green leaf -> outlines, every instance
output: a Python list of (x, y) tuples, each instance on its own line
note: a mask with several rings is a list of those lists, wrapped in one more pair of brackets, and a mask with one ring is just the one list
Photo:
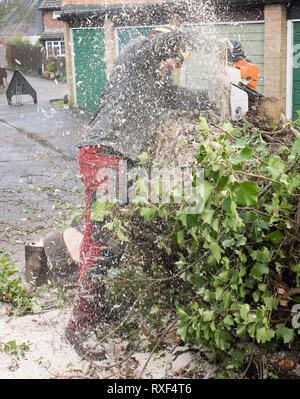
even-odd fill
[(222, 287), (217, 287), (215, 293), (216, 300), (219, 300), (221, 297), (224, 290)]
[(239, 350), (236, 349), (232, 352), (231, 357), (231, 362), (236, 366), (242, 366), (244, 359), (245, 355)]
[(214, 189), (214, 187), (211, 183), (206, 180), (204, 180), (204, 207), (211, 196), (212, 193)]
[(202, 219), (203, 219), (203, 223), (211, 224), (213, 219), (214, 211), (215, 210), (204, 210), (201, 215)]
[(200, 117), (199, 119), (200, 131), (205, 134), (209, 133), (210, 129), (205, 118), (204, 117)]
[(148, 159), (148, 156), (146, 152), (142, 152), (138, 157), (140, 164), (146, 164)]
[(209, 246), (209, 248), (211, 251), (213, 255), (217, 262), (219, 262), (221, 259), (221, 254), (222, 250), (221, 249), (217, 243), (211, 243)]
[(236, 182), (234, 186), (234, 191), (236, 196), (236, 200), (237, 204), (243, 206), (247, 206), (256, 205), (258, 201), (258, 187), (256, 183), (250, 182), (246, 182), (238, 183)]
[(277, 230), (268, 234), (267, 237), (273, 244), (279, 244), (284, 241), (285, 237), (284, 236), (281, 232), (282, 231)]
[(222, 127), (224, 128), (222, 129), (231, 134), (234, 132), (235, 128), (233, 128), (232, 124), (229, 122), (224, 122)]
[(91, 208), (91, 220), (97, 221), (99, 222), (103, 222), (104, 219), (107, 214), (109, 207), (109, 206), (106, 199), (102, 198), (100, 199), (98, 199), (92, 203)]
[(232, 209), (232, 199), (229, 197), (227, 197), (223, 202), (222, 208), (223, 206), (224, 211), (230, 213)]
[(183, 247), (184, 245), (184, 232), (185, 231), (181, 230), (177, 232), (176, 236), (176, 240), (180, 247)]
[(223, 247), (226, 248), (232, 247), (235, 243), (235, 239), (233, 237), (232, 239), (224, 240), (222, 243)]
[(256, 262), (254, 266), (252, 268), (250, 272), (250, 276), (253, 277), (260, 279), (261, 278), (263, 274), (268, 274), (269, 272), (269, 267), (264, 264), (265, 263)]
[(141, 208), (140, 212), (141, 216), (143, 216), (149, 223), (153, 221), (155, 218), (157, 211), (157, 207), (153, 205), (151, 208), (145, 207)]
[(247, 161), (251, 159), (253, 154), (253, 150), (249, 147), (247, 146), (241, 150), (237, 156), (232, 159), (232, 163), (235, 164), (240, 163), (238, 162), (243, 162)]
[(294, 333), (293, 329), (287, 328), (283, 323), (276, 325), (276, 337), (282, 339), (284, 343), (287, 343), (292, 341), (294, 337)]
[(177, 330), (178, 335), (180, 336), (183, 342), (185, 342), (187, 337), (188, 330), (188, 326), (182, 326), (184, 327), (179, 327)]
[(249, 304), (243, 304), (241, 305), (240, 306), (240, 314), (242, 319), (246, 321), (247, 320), (250, 309), (250, 308)]
[(210, 311), (207, 310), (203, 312), (202, 320), (205, 322), (207, 322), (211, 321), (215, 319), (215, 316), (214, 311), (210, 310), (212, 311)]
[(299, 157), (300, 153), (300, 136), (296, 136), (294, 143), (292, 147), (291, 153), (288, 158), (290, 162), (291, 161), (294, 161), (296, 158), (297, 153)]
[(223, 321), (224, 324), (228, 326), (233, 326), (235, 323), (232, 317), (232, 316), (229, 315), (225, 317)]
[(257, 328), (256, 335), (256, 339), (258, 343), (264, 343), (271, 340), (275, 335), (275, 331), (269, 328), (263, 327), (258, 329)]
[(270, 173), (271, 177), (274, 179), (278, 179), (283, 172), (285, 168), (285, 163), (278, 157), (271, 157), (268, 161), (268, 165), (266, 168)]
[(128, 236), (127, 238), (124, 233), (125, 231), (124, 227), (120, 226), (119, 227), (117, 231), (117, 235), (120, 241), (129, 242)]

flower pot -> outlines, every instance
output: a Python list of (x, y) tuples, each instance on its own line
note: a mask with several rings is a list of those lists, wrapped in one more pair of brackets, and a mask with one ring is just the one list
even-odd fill
[(48, 72), (44, 72), (43, 76), (46, 78), (49, 78), (49, 73)]
[(56, 73), (54, 72), (50, 72), (50, 79), (55, 79), (56, 77)]

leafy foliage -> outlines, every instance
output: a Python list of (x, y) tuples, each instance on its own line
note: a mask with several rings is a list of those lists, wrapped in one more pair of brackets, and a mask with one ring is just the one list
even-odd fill
[[(275, 342), (287, 344), (299, 338), (299, 331), (291, 327), (291, 306), (297, 302), (290, 296), (287, 302), (283, 302), (280, 292), (287, 293), (299, 288), (299, 222), (298, 218), (300, 194), (299, 155), (299, 136), (291, 146), (281, 146), (276, 153), (270, 149), (259, 131), (249, 129), (249, 125), (236, 129), (229, 123), (225, 123), (219, 134), (212, 133), (206, 119), (200, 118), (200, 128), (206, 139), (196, 144), (194, 168), (202, 167), (204, 171), (204, 205), (201, 213), (190, 213), (190, 204), (184, 202), (176, 203), (174, 195), (169, 203), (160, 202), (156, 204), (141, 200), (131, 203), (120, 211), (115, 205), (111, 208), (102, 205), (101, 211), (106, 209), (110, 215), (115, 214), (109, 226), (111, 230), (122, 223), (127, 243), (126, 253), (121, 268), (114, 271), (116, 278), (132, 279), (132, 284), (125, 284), (123, 290), (118, 283), (108, 291), (110, 295), (132, 295), (132, 299), (144, 290), (147, 296), (139, 301), (145, 316), (151, 321), (153, 307), (159, 308), (161, 321), (172, 310), (178, 319), (177, 332), (185, 343), (202, 343), (220, 356), (229, 356), (231, 364), (240, 364), (243, 360), (242, 353), (234, 348), (241, 343), (251, 341), (260, 345)], [(156, 285), (151, 284), (156, 278)]]
[(39, 313), (44, 310), (47, 306), (51, 306), (60, 307), (73, 299), (73, 295), (68, 294), (54, 284), (49, 286), (41, 286), (34, 289), (28, 289), (22, 281), (19, 271), (15, 268), (14, 263), (9, 254), (4, 253), (3, 249), (0, 249), (0, 254), (2, 251), (2, 255), (0, 258), (0, 303), (2, 302), (10, 304), (12, 308), (10, 312), (20, 317), (21, 316), (28, 313)]
[(31, 45), (29, 40), (25, 39), (24, 39), (20, 36), (15, 36), (13, 37), (9, 40), (9, 42), (10, 44), (20, 46), (29, 46)]

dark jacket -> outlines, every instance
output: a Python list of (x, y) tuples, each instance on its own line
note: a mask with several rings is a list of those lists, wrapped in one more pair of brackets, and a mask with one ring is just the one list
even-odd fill
[(188, 51), (194, 48), (194, 38), (181, 30), (177, 30), (167, 33), (162, 33), (128, 44), (120, 54), (116, 61), (106, 86), (99, 101), (98, 109), (80, 140), (79, 147), (88, 146), (112, 148), (115, 153), (136, 161), (138, 156), (151, 142), (153, 134), (156, 130), (158, 120), (163, 109), (199, 110), (207, 107), (208, 101), (207, 94), (201, 91), (192, 90), (180, 87), (172, 83), (171, 79), (162, 79), (159, 67), (161, 61), (181, 55), (183, 51)]

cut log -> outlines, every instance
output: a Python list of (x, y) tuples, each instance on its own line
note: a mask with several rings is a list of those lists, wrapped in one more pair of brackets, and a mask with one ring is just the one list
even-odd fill
[(42, 240), (36, 243), (25, 244), (25, 278), (28, 283), (38, 286), (47, 283), (48, 276), (47, 259), (44, 249)]
[(83, 238), (83, 234), (73, 228), (67, 228), (63, 233), (63, 237), (69, 256), (74, 263), (79, 264), (80, 252), (80, 246)]

